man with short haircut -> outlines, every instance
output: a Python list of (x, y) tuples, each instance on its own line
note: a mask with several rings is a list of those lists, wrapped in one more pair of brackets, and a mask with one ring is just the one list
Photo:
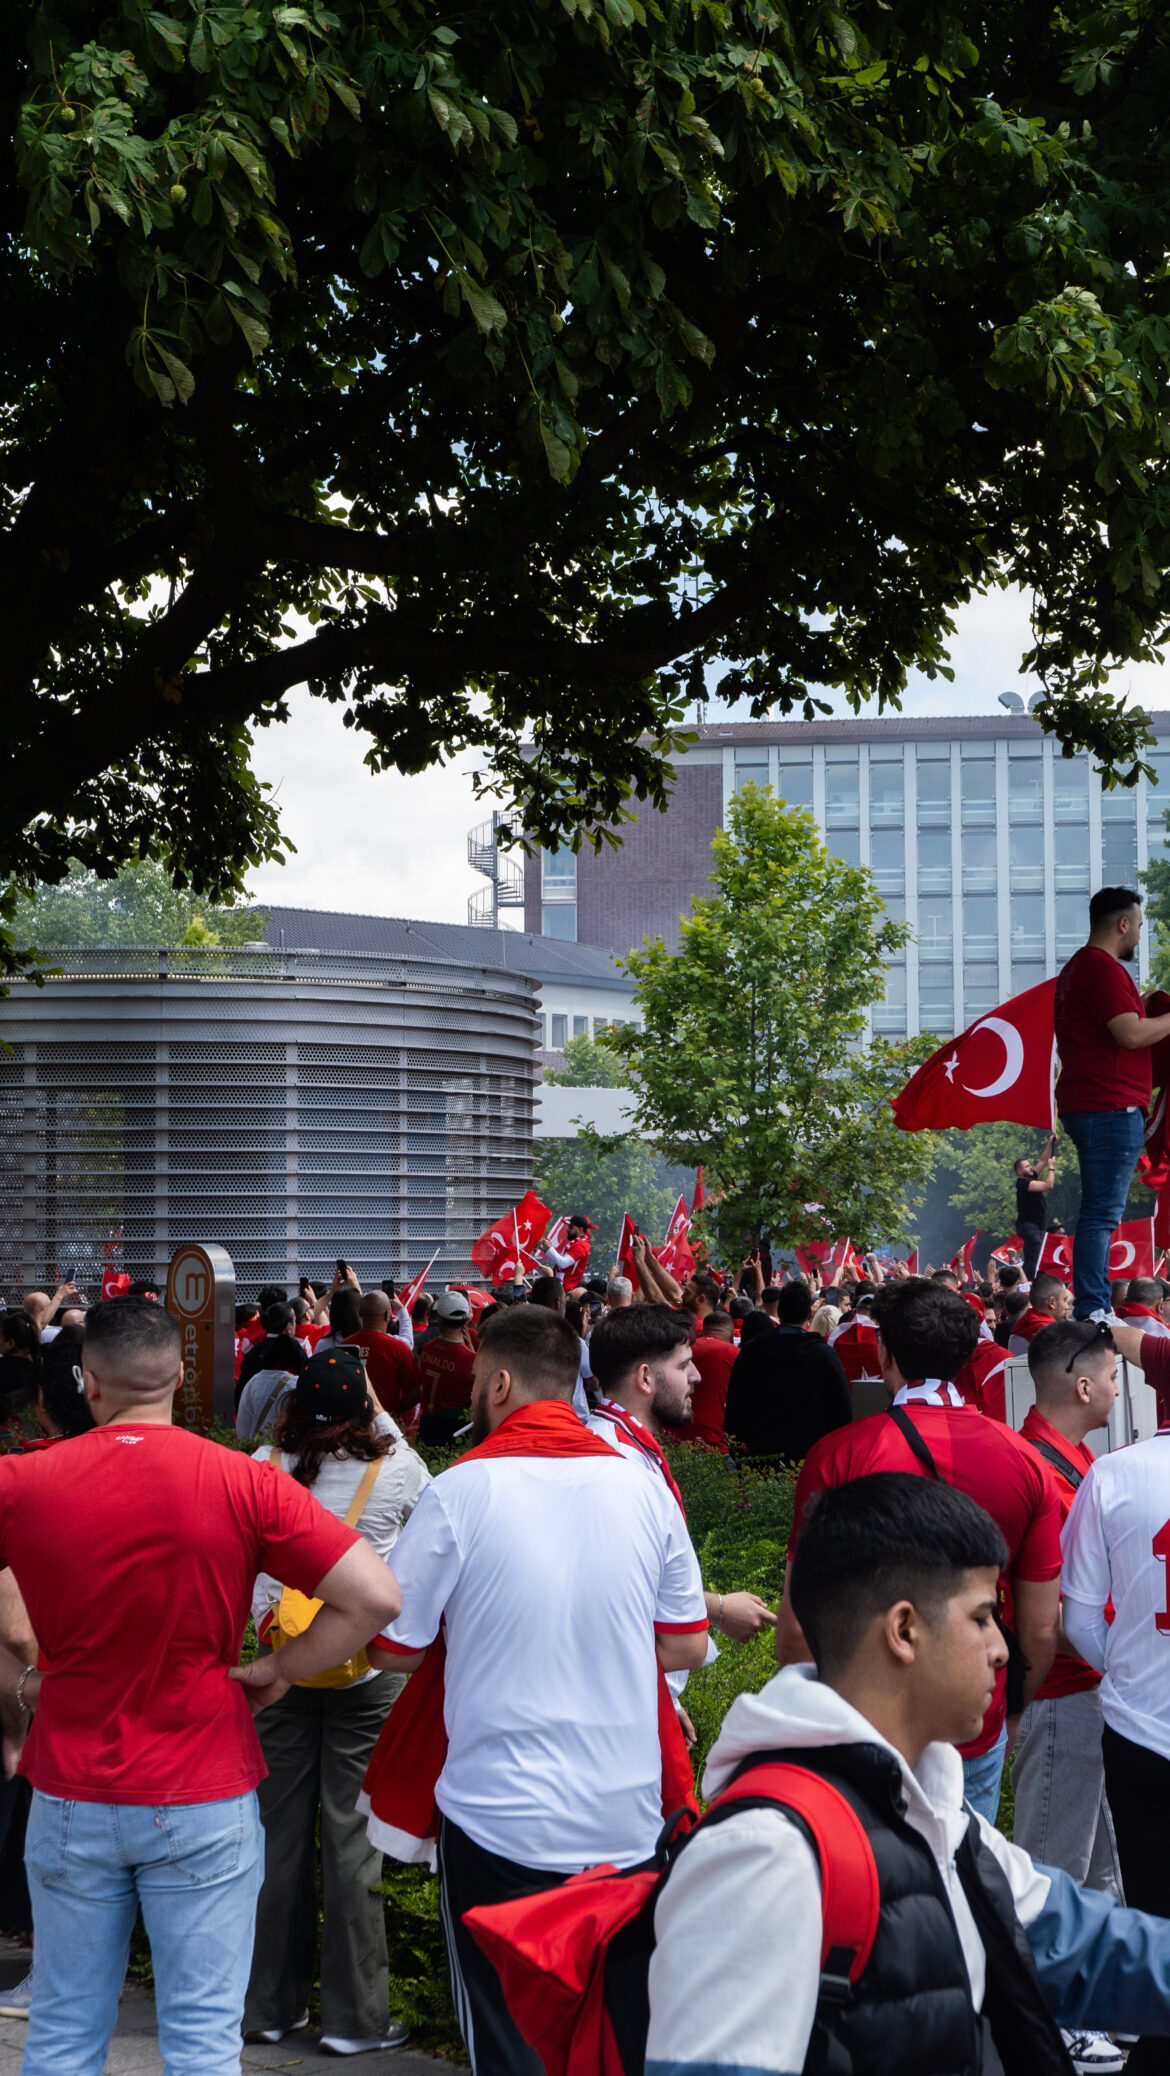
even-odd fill
[(626, 1277), (616, 1275), (610, 1278), (605, 1290), (605, 1303), (610, 1312), (621, 1310), (633, 1304), (633, 1283)]
[(1045, 1327), (1072, 1317), (1073, 1299), (1068, 1288), (1059, 1278), (1044, 1272), (1035, 1278), (1030, 1291), (1028, 1308), (1012, 1323), (1008, 1343), (1009, 1354), (1015, 1356), (1026, 1355), (1031, 1342)]
[(994, 1333), (994, 1341), (1007, 1351), (1016, 1325), (1030, 1310), (1029, 1295), (1021, 1289), (1012, 1289), (1005, 1293), (999, 1304), (999, 1321)]
[(783, 1807), (750, 1801), (699, 1829), (676, 1856), (655, 1903), (645, 2076), (788, 2076), (803, 2069), (850, 2070), (880, 2076), (938, 2076), (938, 2071), (1067, 2076), (1070, 2062), (1051, 2013), (1066, 2027), (1170, 2028), (1170, 1926), (1079, 1888), (1059, 1869), (1038, 1866), (966, 1805), (955, 1746), (977, 1727), (1006, 1654), (994, 1617), (1005, 1548), (993, 1521), (966, 1496), (933, 1481), (884, 1472), (822, 1494), (802, 1533), (789, 1586), (816, 1665), (785, 1668), (761, 1690), (734, 1700), (708, 1762), (702, 1789), (712, 1797), (760, 1759), (780, 1759), (831, 1784), (860, 1819), (877, 1869), (878, 1907), (872, 1949), (855, 1983), (840, 1982), (851, 1953), (822, 1957), (822, 1874), (806, 1828)]
[(1022, 1280), (1022, 1272), (1019, 1267), (1010, 1263), (999, 1265), (997, 1269), (996, 1282), (998, 1288), (1006, 1293), (1016, 1292), (1020, 1288)]
[(393, 1575), (361, 1539), (327, 1514), (295, 1480), (172, 1424), (172, 1402), (183, 1376), (179, 1325), (154, 1302), (125, 1298), (96, 1305), (88, 1314), (83, 1351), (84, 1390), (97, 1425), (64, 1448), (0, 1460), (0, 1566), (11, 1566), (44, 1657), (45, 1670), (28, 1669), (13, 1684), (28, 1732), (20, 1767), (34, 1788), (25, 1853), (36, 1926), (35, 1968), (24, 2069), (28, 2076), (89, 2076), (104, 2066), (139, 1908), (151, 1945), (161, 2050), (170, 2076), (239, 2076), (241, 2020), (264, 1852), (254, 1789), (265, 1771), (248, 1706), (252, 1667), (233, 1679), (256, 1575), (265, 1570), (324, 1603), (311, 1630), (288, 1646), (268, 1698), (344, 1660), (399, 1611), (401, 1600)]
[(547, 1245), (544, 1249), (545, 1258), (550, 1262), (567, 1296), (572, 1294), (585, 1279), (591, 1250), (592, 1223), (584, 1214), (574, 1214), (567, 1223), (563, 1249), (555, 1249)]
[(1160, 1338), (1170, 1337), (1170, 1331), (1162, 1316), (1163, 1286), (1159, 1279), (1152, 1277), (1138, 1277), (1130, 1280), (1125, 1298), (1114, 1305), (1116, 1316), (1130, 1323), (1144, 1333)]
[(759, 1300), (759, 1306), (775, 1324), (779, 1322), (779, 1304), (781, 1296), (782, 1286), (771, 1284), (762, 1289)]
[[(1099, 1673), (1073, 1653), (1059, 1649), (1049, 1673), (1020, 1720), (1013, 1765), (1014, 1839), (1035, 1859), (1061, 1868), (1078, 1883), (1116, 1896), (1121, 1893), (1116, 1840), (1105, 1789)], [(1020, 1430), (1056, 1476), (1063, 1521), (1095, 1460), (1086, 1438), (1105, 1427), (1117, 1396), (1116, 1353), (1112, 1337), (1093, 1323), (1066, 1320), (1043, 1327), (1028, 1347), (1028, 1361), (1036, 1396)], [(1067, 2041), (1080, 2076), (1103, 2076), (1123, 2069), (1123, 2056), (1106, 2036), (1099, 2034)]]
[(730, 1313), (718, 1306), (708, 1314), (692, 1346), (692, 1360), (699, 1379), (694, 1387), (692, 1422), (688, 1438), (717, 1453), (727, 1455), (728, 1449), (725, 1422), (725, 1412), (729, 1381), (737, 1359), (734, 1322)]
[[(594, 1366), (601, 1394), (587, 1424), (614, 1448), (663, 1481), (682, 1508), (681, 1498), (662, 1445), (664, 1435), (687, 1439), (693, 1420), (693, 1403), (699, 1377), (687, 1321), (665, 1306), (642, 1305), (600, 1321), (593, 1335)], [(756, 1594), (707, 1592), (704, 1596), (711, 1628), (739, 1642), (748, 1641), (776, 1619)]]
[(1023, 1272), (1025, 1279), (1030, 1280), (1036, 1276), (1046, 1233), (1045, 1197), (1055, 1188), (1056, 1170), (1056, 1135), (1052, 1133), (1041, 1159), (1035, 1162), (1027, 1157), (1018, 1158), (1012, 1166), (1017, 1205), (1016, 1216), (1017, 1232), (1023, 1244)]
[(846, 1373), (838, 1354), (818, 1335), (807, 1331), (812, 1312), (812, 1296), (808, 1283), (793, 1281), (779, 1287), (777, 1328), (761, 1332), (739, 1351), (728, 1387), (725, 1418), (726, 1432), (746, 1450), (749, 1459), (782, 1458), (790, 1462), (800, 1462), (816, 1440), (852, 1419), (852, 1402)]
[(464, 1292), (446, 1290), (435, 1303), (438, 1332), (430, 1337), (417, 1358), (422, 1380), (419, 1429), (419, 1440), (425, 1445), (448, 1445), (467, 1419), (471, 1396), (474, 1357), (469, 1332), (471, 1306)]
[(1145, 1111), (1151, 1096), (1151, 1048), (1170, 1033), (1170, 1014), (1150, 1017), (1128, 969), (1136, 959), (1143, 922), (1141, 896), (1131, 888), (1103, 887), (1089, 902), (1089, 938), (1058, 975), (1055, 998), (1055, 1033), (1060, 1062), (1055, 1098), (1061, 1123), (1077, 1150), (1081, 1182), (1081, 1202), (1073, 1237), (1074, 1316), (1106, 1319), (1110, 1310), (1108, 1262), (1112, 1234), (1120, 1221), (1143, 1140)]
[[(790, 1555), (797, 1548), (809, 1500), (819, 1491), (880, 1470), (912, 1471), (950, 1484), (984, 1506), (1006, 1541), (1014, 1628), (1026, 1669), (1017, 1708), (1031, 1699), (1051, 1667), (1057, 1641), (1060, 1565), (1060, 1510), (1055, 1480), (1034, 1452), (1016, 1433), (965, 1405), (953, 1382), (976, 1345), (979, 1325), (958, 1294), (927, 1281), (914, 1279), (884, 1285), (877, 1297), (878, 1357), (891, 1407), (826, 1437), (809, 1451), (796, 1485)], [(1006, 1681), (1001, 1678), (981, 1731), (963, 1749), (966, 1792), (971, 1805), (993, 1822), (998, 1808), (1006, 1732)], [(777, 1632), (780, 1663), (789, 1664), (809, 1655), (786, 1589)]]
[(370, 1385), (381, 1406), (404, 1429), (412, 1424), (420, 1398), (422, 1382), (417, 1361), (403, 1339), (390, 1330), (391, 1317), (398, 1307), (381, 1288), (362, 1295), (358, 1306), (360, 1330), (346, 1337), (342, 1344), (360, 1349), (364, 1355)]
[[(494, 1318), (483, 1330), (475, 1358), (471, 1416), (479, 1449), (436, 1478), (419, 1500), (394, 1550), (405, 1612), (371, 1649), (372, 1661), (411, 1670), (444, 1628), (446, 1760), (435, 1791), (441, 1818), (438, 1850), (441, 1905), (455, 2003), (476, 2076), (541, 2076), (543, 2063), (522, 2040), (507, 2009), (497, 1975), (462, 1924), (467, 1909), (553, 1886), (600, 1861), (630, 1867), (651, 1856), (663, 1820), (658, 1670), (693, 1670), (706, 1656), (708, 1623), (698, 1568), (679, 1506), (664, 1482), (628, 1462), (578, 1420), (571, 1407), (579, 1360), (577, 1338), (555, 1310), (524, 1304)], [(369, 1777), (371, 1807), (377, 1812), (376, 1758)], [(383, 1844), (375, 1813), (370, 1836)]]
[(959, 1292), (961, 1287), (960, 1279), (954, 1271), (948, 1268), (943, 1268), (932, 1271), (929, 1280), (935, 1284)]

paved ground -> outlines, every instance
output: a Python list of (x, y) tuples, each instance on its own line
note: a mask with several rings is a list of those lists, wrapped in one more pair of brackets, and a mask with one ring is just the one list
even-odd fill
[[(449, 2061), (411, 2050), (356, 2056), (343, 2061), (319, 2052), (317, 2030), (292, 2035), (278, 2046), (244, 2046), (242, 2058), (244, 2070), (297, 2071), (311, 2068), (354, 2071), (354, 2076), (443, 2076), (457, 2067)], [(122, 1997), (118, 2030), (103, 2076), (162, 2076), (163, 2064), (158, 2049), (153, 1998), (141, 1988), (129, 1987)], [(0, 2019), (0, 2076), (18, 2076), (28, 2029), (25, 2021)], [(0, 1990), (10, 1987), (26, 1973), (27, 1960), (8, 1946), (0, 1959)]]

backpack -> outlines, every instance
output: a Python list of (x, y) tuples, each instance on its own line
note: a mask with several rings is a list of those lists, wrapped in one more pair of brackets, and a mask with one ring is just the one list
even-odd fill
[[(522, 2035), (543, 2061), (546, 2076), (643, 2076), (649, 2019), (648, 1970), (654, 1943), (653, 1917), (657, 1896), (690, 1832), (680, 1837), (678, 1814), (667, 1823), (651, 1863), (624, 1871), (605, 1864), (572, 1877), (559, 1888), (467, 1911), (463, 1921), (497, 1971), (511, 2016)], [(712, 1802), (699, 1824), (713, 1824), (743, 1807), (780, 1806), (792, 1817), (817, 1854), (821, 1878), (823, 1923), (817, 2025), (849, 1995), (869, 1959), (878, 1923), (879, 1885), (873, 1854), (861, 1820), (833, 1784), (796, 1764), (767, 1760), (750, 1763)]]
[[(292, 1588), (285, 1587), (262, 1638), (277, 1652), (309, 1628), (323, 1604), (319, 1599), (311, 1598)], [(371, 1669), (367, 1653), (364, 1648), (338, 1666), (297, 1682), (298, 1686), (314, 1688), (344, 1688), (364, 1677)], [(385, 1460), (380, 1456), (368, 1465), (344, 1519), (344, 1526), (355, 1528)], [(270, 1453), (269, 1461), (279, 1466), (280, 1452), (275, 1446)]]

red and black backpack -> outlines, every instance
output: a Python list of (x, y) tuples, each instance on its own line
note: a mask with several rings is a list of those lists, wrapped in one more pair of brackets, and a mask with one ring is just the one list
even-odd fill
[[(643, 2076), (649, 2016), (648, 1971), (654, 1944), (653, 1915), (659, 1890), (688, 1838), (676, 1816), (668, 1823), (651, 1864), (623, 1871), (604, 1864), (572, 1878), (559, 1888), (466, 1912), (464, 1922), (495, 1967), (517, 2028), (544, 2063), (546, 2076)], [(780, 1806), (809, 1840), (820, 1868), (823, 1924), (818, 2014), (846, 2000), (868, 1961), (878, 1923), (879, 1887), (873, 1852), (860, 1819), (844, 1796), (828, 1781), (798, 1765), (769, 1759), (747, 1764), (709, 1806), (699, 1824), (713, 1824), (745, 1807)]]

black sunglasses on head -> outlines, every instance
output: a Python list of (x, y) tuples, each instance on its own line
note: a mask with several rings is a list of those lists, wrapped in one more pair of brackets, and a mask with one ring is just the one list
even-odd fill
[(1095, 1352), (1098, 1346), (1105, 1343), (1112, 1345), (1111, 1329), (1106, 1321), (1094, 1322), (1090, 1335), (1074, 1353), (1065, 1366), (1065, 1373), (1070, 1375), (1075, 1364), (1083, 1360), (1091, 1352)]

